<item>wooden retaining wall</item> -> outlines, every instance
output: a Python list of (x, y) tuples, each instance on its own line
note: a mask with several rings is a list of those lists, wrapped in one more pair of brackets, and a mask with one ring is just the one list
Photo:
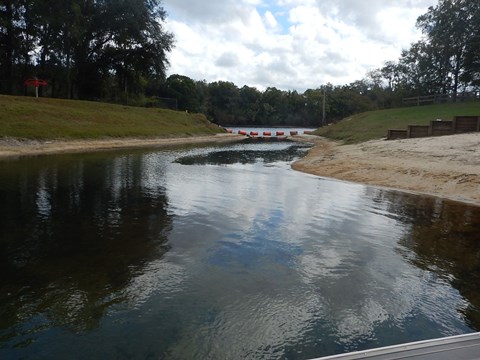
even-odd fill
[(454, 121), (452, 120), (443, 121), (437, 120), (435, 120), (430, 122), (430, 136), (438, 136), (449, 135), (454, 134)]
[(411, 138), (428, 137), (430, 132), (430, 126), (428, 125), (408, 125), (407, 132), (407, 138)]
[(389, 129), (387, 135), (387, 140), (436, 136), (441, 136), (461, 133), (474, 132), (480, 132), (480, 116), (457, 116), (452, 120), (434, 120), (430, 122), (430, 125), (408, 125), (407, 130), (399, 129)]
[(389, 130), (388, 131), (387, 138), (388, 140), (401, 139), (406, 139), (407, 137), (407, 130), (401, 129), (391, 129)]
[(454, 125), (455, 133), (463, 133), (470, 132), (479, 131), (479, 117), (477, 116), (456, 116), (454, 119)]

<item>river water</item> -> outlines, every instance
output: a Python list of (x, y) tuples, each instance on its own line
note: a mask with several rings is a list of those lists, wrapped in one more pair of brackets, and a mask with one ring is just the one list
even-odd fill
[(304, 145), (276, 141), (244, 143), (219, 147), (140, 150), (40, 157), (0, 163), (0, 359), (305, 359), (405, 342), (480, 331), (480, 208), (431, 197), (425, 197), (326, 179), (292, 171), (289, 164), (308, 150)]

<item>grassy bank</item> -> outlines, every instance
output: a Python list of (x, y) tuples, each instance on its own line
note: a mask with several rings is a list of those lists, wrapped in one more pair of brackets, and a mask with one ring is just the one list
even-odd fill
[(433, 120), (437, 119), (450, 120), (455, 116), (464, 115), (480, 115), (480, 102), (469, 102), (471, 103), (448, 104), (408, 107), (376, 111), (368, 112), (352, 116), (337, 123), (317, 130), (314, 134), (341, 141), (348, 143), (357, 143), (386, 137), (387, 129), (406, 129), (409, 124), (427, 125)]
[(132, 107), (95, 102), (56, 99), (6, 96), (0, 95), (0, 138), (7, 137), (30, 139), (95, 139), (111, 137), (115, 138), (138, 137), (176, 137), (198, 135), (206, 135), (224, 132), (221, 128), (209, 122), (203, 114), (190, 114), (162, 109)]

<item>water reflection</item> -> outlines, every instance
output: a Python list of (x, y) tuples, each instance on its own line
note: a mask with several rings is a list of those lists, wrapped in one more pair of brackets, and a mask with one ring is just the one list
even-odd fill
[(428, 197), (423, 198), (402, 196), (402, 201), (395, 201), (395, 193), (387, 193), (386, 197), (394, 197), (390, 202), (394, 212), (402, 215), (409, 219), (415, 219), (409, 230), (398, 242), (399, 246), (398, 250), (410, 263), (449, 284), (459, 291), (461, 295), (466, 301), (456, 310), (464, 316), (469, 326), (478, 331), (480, 330), (480, 293), (478, 289), (480, 278), (480, 215), (478, 208), (468, 207), (462, 204)]
[(290, 170), (290, 161), (307, 149), (291, 143), (246, 143), (227, 147), (72, 156), (41, 158), (31, 161), (5, 163), (0, 172), (0, 263), (1, 279), (0, 356), (58, 358), (72, 357), (133, 358), (274, 358), (305, 359), (349, 351), (468, 332), (479, 329), (479, 291), (476, 286), (480, 271), (478, 253), (480, 208), (440, 200), (323, 179)]
[(1, 236), (0, 247), (0, 289), (1, 327), (13, 331), (2, 336), (4, 340), (10, 338), (21, 338), (27, 345), (29, 340), (28, 333), (34, 333), (36, 328), (65, 326), (76, 332), (86, 331), (96, 328), (110, 305), (124, 301), (121, 292), (147, 263), (162, 256), (168, 249), (166, 237), (171, 222), (166, 210), (167, 200), (163, 186), (148, 183), (148, 174), (154, 173), (156, 177), (163, 177), (162, 169), (137, 156), (123, 156), (110, 160), (98, 155), (64, 157), (49, 163), (49, 159), (40, 159), (25, 166), (23, 162), (7, 162), (2, 164), (0, 222)]

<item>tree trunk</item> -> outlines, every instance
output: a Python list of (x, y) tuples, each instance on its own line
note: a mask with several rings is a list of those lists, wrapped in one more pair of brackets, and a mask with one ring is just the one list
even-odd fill
[(459, 83), (459, 79), (461, 68), (462, 56), (462, 52), (461, 50), (456, 54), (455, 59), (454, 79), (453, 89), (454, 95), (454, 102), (457, 102), (457, 95)]

